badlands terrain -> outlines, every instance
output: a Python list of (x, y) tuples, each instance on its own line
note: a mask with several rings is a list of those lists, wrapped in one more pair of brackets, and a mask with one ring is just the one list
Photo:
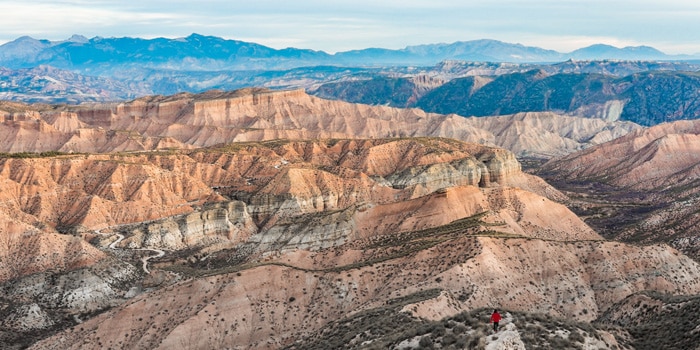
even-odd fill
[[(0, 290), (0, 344), (11, 349), (202, 349), (455, 348), (693, 349), (700, 341), (697, 312), (700, 290), (700, 266), (687, 245), (670, 245), (660, 229), (650, 240), (641, 240), (635, 224), (612, 226), (602, 224), (616, 215), (583, 215), (622, 209), (645, 199), (612, 197), (599, 189), (635, 189), (656, 198), (668, 198), (669, 192), (694, 199), (693, 182), (680, 171), (694, 171), (694, 122), (681, 122), (645, 129), (634, 124), (563, 116), (552, 113), (527, 113), (483, 119), (325, 100), (297, 91), (246, 90), (148, 97), (122, 103), (78, 105), (33, 105), (5, 102), (0, 105), (0, 189)], [(504, 310), (503, 332), (489, 334), (488, 317), (493, 308)], [(519, 158), (552, 159), (541, 169), (524, 170)], [(584, 191), (581, 183), (604, 172), (610, 176), (590, 185), (600, 192)], [(648, 223), (669, 222), (660, 210)], [(682, 158), (662, 156), (665, 149), (686, 155)], [(667, 165), (656, 173), (645, 169), (653, 164)], [(559, 190), (532, 173), (540, 173), (563, 190)], [(697, 235), (684, 232), (675, 238), (692, 240)]]
[(630, 133), (613, 141), (551, 161), (544, 166), (540, 173), (561, 188), (567, 189), (574, 200), (571, 205), (599, 232), (607, 237), (627, 241), (647, 243), (652, 242), (667, 242), (695, 259), (700, 259), (699, 224), (697, 210), (700, 194), (698, 190), (700, 171), (700, 122), (693, 120), (663, 124)]
[(70, 105), (32, 105), (10, 102), (0, 102), (0, 110), (7, 111), (0, 115), (0, 151), (6, 153), (55, 151), (69, 153), (98, 153), (168, 149), (191, 149), (236, 142), (282, 139), (377, 138), (415, 137), (445, 137), (510, 149), (519, 156), (545, 158), (566, 154), (608, 141), (641, 128), (634, 123), (570, 117), (549, 113), (524, 113), (494, 118), (465, 118), (456, 114), (446, 115), (427, 113), (418, 109), (403, 109), (326, 100), (306, 94), (303, 90), (283, 91), (272, 91), (261, 89), (245, 89), (232, 92), (212, 91), (200, 94), (183, 93), (170, 96), (153, 96), (122, 103)]

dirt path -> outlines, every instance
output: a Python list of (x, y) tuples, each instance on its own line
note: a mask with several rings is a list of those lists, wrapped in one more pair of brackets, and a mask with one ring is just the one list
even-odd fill
[[(151, 251), (157, 254), (153, 255), (146, 256), (141, 259), (142, 263), (142, 269), (146, 274), (150, 274), (148, 267), (149, 260), (161, 257), (165, 255), (165, 251), (158, 249), (144, 248), (131, 249), (134, 250), (140, 250)], [(113, 242), (109, 244), (108, 249), (129, 249), (127, 248), (120, 248), (116, 246), (122, 242), (126, 237), (122, 234), (114, 232), (112, 233), (104, 233), (101, 231), (108, 228), (105, 228), (94, 231), (99, 235), (106, 237), (116, 235), (117, 239)]]
[(111, 243), (109, 246), (110, 249), (119, 249), (115, 246), (118, 244), (122, 241), (124, 240), (125, 236), (121, 234), (117, 233), (115, 233), (113, 234), (118, 236), (118, 239)]
[(148, 267), (148, 261), (151, 259), (159, 258), (165, 255), (165, 253), (163, 250), (146, 248), (135, 249), (137, 250), (142, 250), (151, 251), (156, 253), (156, 255), (152, 255), (144, 257), (141, 260), (143, 264), (142, 267), (144, 271), (146, 274), (150, 274)]

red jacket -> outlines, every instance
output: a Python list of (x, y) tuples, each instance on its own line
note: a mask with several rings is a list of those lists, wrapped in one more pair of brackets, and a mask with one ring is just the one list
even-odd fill
[(498, 312), (494, 312), (491, 316), (491, 322), (500, 322), (501, 318), (501, 316)]

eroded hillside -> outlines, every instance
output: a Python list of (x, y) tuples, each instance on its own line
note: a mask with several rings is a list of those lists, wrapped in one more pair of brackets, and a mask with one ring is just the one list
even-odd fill
[[(330, 344), (327, 335), (341, 332), (349, 347), (383, 344), (382, 348), (416, 348), (421, 342), (482, 345), (507, 341), (554, 346), (613, 348), (646, 342), (637, 325), (613, 323), (608, 317), (629, 309), (630, 300), (649, 291), (691, 299), (700, 292), (700, 264), (665, 244), (634, 245), (606, 240), (563, 204), (570, 198), (538, 177), (523, 172), (514, 151), (454, 139), (476, 139), (488, 144), (506, 144), (516, 152), (544, 157), (571, 152), (637, 130), (634, 126), (576, 119), (549, 114), (521, 114), (491, 120), (429, 114), (416, 110), (375, 107), (319, 99), (300, 92), (245, 91), (155, 96), (115, 105), (59, 106), (4, 103), (2, 144), (7, 153), (0, 156), (0, 260), (0, 341), (14, 348), (57, 349), (150, 348), (318, 348)], [(668, 160), (659, 149), (690, 150), (695, 128), (690, 123), (663, 130), (636, 131), (608, 145), (619, 145), (620, 152), (600, 153), (605, 146), (594, 147), (576, 170), (595, 166), (602, 153), (611, 164), (635, 159)], [(680, 161), (661, 163), (670, 173), (634, 170), (611, 172), (608, 186), (668, 186), (692, 196), (694, 183), (678, 169), (693, 169), (691, 155)], [(503, 328), (509, 332), (487, 337), (484, 326), (468, 322), (465, 314), (498, 307), (512, 312)], [(407, 322), (386, 335), (343, 325), (384, 311)], [(410, 327), (444, 321), (452, 328), (431, 333)], [(559, 160), (550, 162), (550, 172), (564, 172)], [(558, 328), (550, 333), (536, 330), (554, 321)], [(638, 157), (624, 157), (630, 148), (647, 152)], [(445, 135), (453, 138), (433, 138), (420, 135)], [(570, 172), (571, 180), (584, 173)], [(599, 166), (586, 176), (607, 168)]]
[[(22, 347), (46, 337), (32, 347), (37, 349), (94, 348), (210, 348), (214, 347), (275, 348), (299, 345), (346, 316), (364, 313), (401, 300), (401, 318), (437, 320), (478, 308), (498, 307), (521, 312), (543, 312), (551, 316), (587, 323), (593, 320), (630, 295), (646, 290), (677, 295), (700, 294), (700, 265), (667, 246), (638, 247), (606, 241), (558, 201), (566, 197), (540, 179), (522, 172), (513, 152), (449, 139), (412, 138), (396, 139), (249, 142), (201, 149), (109, 154), (66, 154), (2, 159), (3, 203), (8, 223), (21, 236), (25, 226), (44, 222), (43, 236), (74, 240), (99, 253), (95, 260), (54, 270), (42, 265), (27, 274), (11, 275), (3, 285), (3, 340)], [(19, 248), (5, 250), (3, 258), (22, 257)], [(59, 250), (38, 255), (65, 262)], [(601, 344), (616, 344), (614, 334)]]
[[(593, 241), (557, 242), (515, 237), (495, 232), (484, 232), (478, 228), (485, 224), (477, 217), (428, 231), (414, 231), (399, 235), (380, 236), (314, 252), (299, 250), (276, 254), (256, 263), (233, 267), (225, 262), (231, 258), (227, 252), (216, 254), (209, 268), (200, 263), (200, 268), (171, 266), (177, 272), (193, 278), (135, 298), (116, 308), (35, 345), (35, 349), (124, 347), (137, 348), (205, 348), (229, 346), (247, 348), (280, 348), (294, 343), (349, 315), (359, 315), (402, 300), (400, 317), (418, 321), (422, 319), (437, 320), (474, 308), (499, 306), (506, 309), (542, 312), (571, 321), (590, 321), (619, 301), (638, 291), (651, 290), (680, 294), (694, 294), (700, 292), (700, 268), (695, 262), (667, 247), (659, 246), (640, 248), (612, 242)], [(380, 337), (351, 326), (341, 331), (344, 337), (371, 340)], [(390, 335), (403, 332), (409, 324), (399, 324)], [(608, 338), (608, 342), (615, 344), (614, 338)]]
[(571, 204), (595, 227), (606, 236), (632, 241), (653, 242), (667, 242), (697, 259), (700, 250), (699, 231), (700, 224), (697, 213), (697, 204), (699, 200), (698, 179), (700, 172), (700, 124), (696, 121), (680, 121), (659, 125), (646, 130), (633, 132), (616, 140), (548, 162), (541, 174), (561, 188), (565, 188), (579, 199)]
[[(373, 106), (326, 100), (308, 95), (301, 90), (274, 92), (257, 88), (232, 92), (211, 92), (195, 95), (185, 93), (171, 96), (151, 96), (124, 103), (75, 106), (26, 105), (11, 103), (0, 104), (0, 152), (43, 152), (48, 151), (100, 153), (108, 152), (207, 147), (225, 143), (282, 139), (367, 138), (404, 137), (446, 137), (510, 149), (520, 156), (544, 158), (565, 154), (607, 141), (640, 128), (635, 124), (569, 117), (548, 113), (532, 113), (502, 117), (486, 122), (479, 119), (468, 119), (461, 116), (426, 113), (417, 109), (401, 109), (382, 106)], [(577, 125), (574, 133), (570, 125)]]

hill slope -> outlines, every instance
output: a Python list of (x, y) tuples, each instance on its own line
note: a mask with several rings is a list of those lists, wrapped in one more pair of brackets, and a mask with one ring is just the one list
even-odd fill
[[(210, 298), (199, 282), (209, 285), (211, 275), (233, 276), (233, 272), (271, 264), (273, 270), (253, 268), (251, 278), (260, 281), (259, 272), (271, 277), (277, 272), (320, 270), (336, 276), (335, 269), (376, 268), (386, 260), (402, 266), (415, 257), (432, 267), (434, 259), (465, 255), (464, 244), (477, 244), (476, 237), (507, 237), (548, 242), (602, 240), (591, 229), (556, 200), (563, 196), (536, 177), (522, 173), (512, 152), (448, 139), (418, 139), (398, 140), (279, 141), (235, 144), (220, 148), (180, 151), (98, 155), (63, 155), (32, 158), (3, 158), (0, 164), (3, 208), (8, 224), (1, 238), (25, 237), (28, 225), (45, 225), (45, 231), (34, 234), (39, 239), (61, 238), (72, 243), (66, 250), (58, 242), (36, 250), (36, 256), (22, 252), (29, 245), (23, 241), (0, 251), (0, 259), (28, 262), (31, 269), (7, 270), (14, 274), (3, 274), (3, 327), (11, 332), (0, 334), (5, 343), (36, 340), (140, 295), (146, 303), (160, 303), (154, 293), (176, 290), (184, 295), (179, 280), (191, 280), (196, 296)], [(76, 246), (97, 255), (92, 259), (73, 260)], [(318, 304), (318, 311), (333, 317), (336, 311)], [(184, 298), (171, 306), (185, 313)], [(136, 335), (134, 347), (151, 342)], [(319, 303), (331, 295), (318, 295), (308, 302)], [(118, 321), (125, 328), (138, 323)], [(299, 311), (299, 319), (313, 314)], [(259, 344), (251, 332), (250, 344)], [(444, 256), (443, 245), (453, 252)], [(93, 333), (106, 343), (108, 337)], [(69, 234), (58, 235), (53, 227)], [(348, 304), (348, 311), (359, 304)]]
[[(595, 227), (599, 227), (605, 235), (625, 240), (650, 242), (665, 241), (696, 258), (700, 250), (698, 244), (698, 218), (695, 205), (698, 201), (697, 179), (700, 162), (700, 124), (696, 121), (679, 121), (660, 125), (644, 130), (639, 130), (607, 143), (548, 162), (541, 173), (560, 187), (576, 192), (584, 190), (593, 194), (592, 198), (599, 198), (605, 202), (588, 203), (584, 197), (580, 209), (587, 215), (591, 215), (589, 222)], [(626, 216), (627, 220), (615, 219)]]
[(697, 73), (671, 72), (645, 72), (619, 78), (593, 74), (549, 74), (542, 70), (502, 75), (485, 84), (479, 82), (476, 77), (471, 77), (455, 79), (426, 94), (417, 101), (415, 106), (430, 112), (445, 113), (454, 113), (467, 116), (486, 116), (531, 111), (552, 111), (581, 116), (602, 118), (609, 120), (625, 120), (648, 126), (681, 119), (697, 119), (700, 115), (700, 107), (696, 102), (700, 79)]

